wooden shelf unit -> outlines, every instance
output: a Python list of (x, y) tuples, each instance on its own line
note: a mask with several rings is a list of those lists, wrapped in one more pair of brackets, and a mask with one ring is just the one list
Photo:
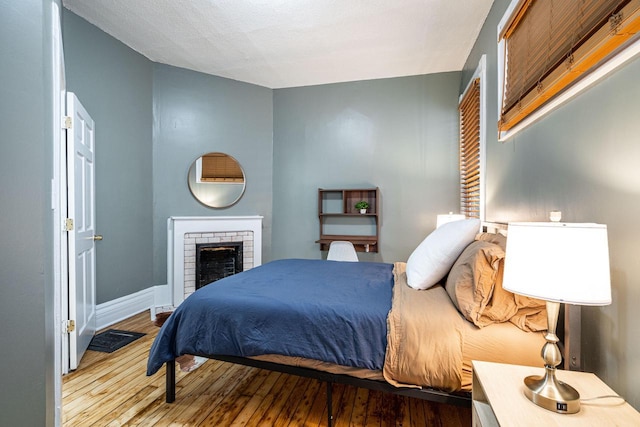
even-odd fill
[[(325, 251), (329, 249), (329, 245), (334, 241), (351, 241), (358, 252), (379, 252), (380, 206), (380, 195), (379, 188), (354, 189), (318, 189), (318, 212), (320, 232), (320, 238), (315, 242), (320, 244), (320, 249)], [(366, 214), (361, 214), (354, 204), (362, 200), (366, 201), (370, 204)]]

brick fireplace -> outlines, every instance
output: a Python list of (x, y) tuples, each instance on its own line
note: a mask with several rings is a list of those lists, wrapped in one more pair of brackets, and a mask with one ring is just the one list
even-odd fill
[[(243, 271), (261, 265), (262, 229), (262, 216), (229, 217), (169, 217), (168, 222), (168, 283), (171, 290), (173, 306), (176, 307), (197, 288), (197, 275), (196, 268), (198, 253), (197, 247), (212, 248), (221, 248), (225, 250), (240, 246), (241, 259), (235, 260), (234, 264), (241, 263), (241, 270), (235, 272)], [(230, 274), (221, 272), (222, 276)]]

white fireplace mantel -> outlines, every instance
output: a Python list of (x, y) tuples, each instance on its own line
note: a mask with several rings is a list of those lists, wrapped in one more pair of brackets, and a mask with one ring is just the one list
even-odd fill
[(225, 232), (238, 232), (249, 231), (253, 233), (253, 267), (261, 265), (262, 245), (262, 216), (223, 216), (201, 217), (176, 217), (168, 217), (167, 226), (168, 233), (167, 272), (167, 278), (172, 297), (173, 306), (177, 307), (184, 299), (185, 267), (184, 251), (185, 241), (185, 234), (190, 233)]

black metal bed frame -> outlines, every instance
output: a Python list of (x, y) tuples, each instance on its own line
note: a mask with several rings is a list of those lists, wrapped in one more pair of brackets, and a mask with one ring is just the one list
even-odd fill
[[(383, 381), (359, 378), (344, 374), (331, 373), (308, 368), (287, 365), (271, 362), (242, 357), (219, 355), (198, 355), (211, 359), (289, 374), (318, 380), (326, 383), (327, 414), (327, 426), (331, 427), (333, 418), (332, 397), (332, 387), (334, 383), (350, 385), (357, 387), (436, 402), (468, 407), (471, 407), (471, 394), (467, 392), (446, 392), (430, 388), (399, 388)], [(166, 362), (166, 402), (171, 403), (175, 401), (175, 392), (176, 364), (174, 360)]]
[[(206, 355), (198, 354), (198, 356), (226, 362), (315, 379), (326, 383), (327, 414), (327, 426), (331, 427), (333, 418), (332, 397), (332, 383), (351, 385), (356, 387), (435, 402), (467, 407), (471, 407), (471, 392), (446, 392), (431, 388), (399, 388), (383, 381), (359, 378), (344, 374), (331, 373), (303, 367), (288, 365), (242, 357), (221, 355)], [(561, 307), (562, 314), (559, 319), (559, 331), (561, 331), (561, 350), (563, 354), (564, 370), (581, 370), (580, 345), (581, 327), (580, 323), (581, 311), (579, 306), (568, 306), (565, 308)], [(171, 403), (175, 401), (176, 391), (176, 365), (175, 360), (166, 362), (166, 402)]]

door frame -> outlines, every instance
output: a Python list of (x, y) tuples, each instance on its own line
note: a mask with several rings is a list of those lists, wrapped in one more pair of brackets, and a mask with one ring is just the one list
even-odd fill
[(66, 85), (60, 7), (56, 2), (51, 2), (51, 32), (52, 62), (53, 66), (52, 99), (53, 128), (52, 132), (53, 142), (53, 174), (51, 182), (51, 207), (53, 211), (53, 264), (54, 290), (53, 295), (54, 335), (53, 339), (54, 349), (53, 366), (54, 378), (54, 426), (60, 426), (62, 422), (62, 389), (63, 361), (63, 346), (65, 341), (68, 348), (68, 337), (62, 333), (62, 328), (66, 315), (63, 311), (68, 279), (67, 256), (67, 240), (63, 228), (64, 221), (67, 216), (66, 171), (66, 150), (63, 143), (66, 137), (63, 125), (63, 120), (66, 108)]

